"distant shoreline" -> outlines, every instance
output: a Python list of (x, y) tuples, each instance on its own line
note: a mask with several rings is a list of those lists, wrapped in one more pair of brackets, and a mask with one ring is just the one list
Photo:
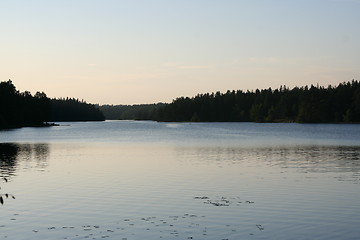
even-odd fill
[(353, 122), (349, 123), (345, 122), (320, 122), (322, 123), (316, 122), (311, 122), (313, 123), (307, 122), (299, 122), (288, 120), (290, 121), (273, 121), (269, 122), (263, 121), (264, 122), (246, 121), (160, 121), (145, 119), (107, 119), (104, 121), (147, 121), (163, 123), (260, 123), (258, 124), (267, 123), (273, 124), (284, 123), (304, 124), (336, 124), (340, 125), (347, 124), (360, 124), (360, 122)]
[[(163, 121), (147, 120), (143, 120), (121, 119), (107, 119), (104, 121), (139, 121), (137, 122), (144, 121), (150, 121), (160, 123), (246, 123), (267, 124), (299, 124), (303, 125), (314, 124), (323, 124), (325, 125), (330, 124), (343, 125), (348, 124), (353, 125), (360, 124), (360, 122), (345, 123), (343, 122), (329, 122), (315, 123), (317, 122), (311, 123), (307, 123), (292, 121), (283, 121), (261, 122), (256, 122), (248, 121), (250, 122), (230, 121), (221, 121), (223, 122), (215, 121), (183, 121)], [(0, 131), (12, 130), (22, 128), (41, 128), (46, 127), (67, 126), (71, 126), (69, 125), (64, 125), (57, 123), (45, 123), (41, 124), (31, 124), (19, 126), (9, 126), (1, 128), (0, 127)], [(103, 121), (69, 121), (72, 122), (105, 122)]]
[(198, 94), (192, 97), (179, 97), (175, 99), (170, 103), (145, 104), (137, 105), (103, 105), (99, 107), (106, 119), (147, 120), (170, 122), (248, 122), (281, 123), (285, 122), (310, 123), (360, 123), (360, 82), (356, 80), (341, 83), (336, 86), (331, 86), (325, 87), (312, 85), (290, 89), (286, 86), (282, 86), (278, 89), (271, 89), (271, 88), (253, 91), (231, 90), (223, 93), (217, 92)]
[(17, 125), (13, 125), (7, 126), (0, 128), (0, 132), (2, 130), (8, 130), (20, 128), (29, 127), (49, 127), (58, 126), (60, 125), (55, 123), (51, 123), (45, 122), (47, 123), (37, 124), (31, 124)]

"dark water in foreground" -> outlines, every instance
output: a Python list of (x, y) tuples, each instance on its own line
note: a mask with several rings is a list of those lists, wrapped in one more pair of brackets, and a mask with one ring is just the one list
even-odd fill
[(218, 123), (168, 123), (117, 121), (95, 123), (69, 123), (59, 127), (43, 128), (26, 128), (0, 132), (0, 173), (10, 181), (1, 183), (1, 193), (15, 194), (16, 199), (4, 199), (5, 203), (0, 208), (0, 238), (15, 239), (210, 239), (218, 240), (229, 239), (360, 239), (360, 125), (310, 125), (288, 124)]

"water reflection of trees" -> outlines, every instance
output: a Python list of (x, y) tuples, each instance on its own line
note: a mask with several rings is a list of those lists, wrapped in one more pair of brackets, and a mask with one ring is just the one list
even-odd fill
[(18, 153), (19, 150), (17, 145), (13, 144), (0, 144), (0, 172), (1, 176), (9, 177), (10, 176), (14, 175), (14, 174), (16, 170), (16, 164), (17, 160), (16, 160)]
[(276, 167), (284, 169), (294, 169), (299, 172), (320, 173), (348, 173), (352, 175), (346, 179), (342, 178), (341, 180), (348, 180), (360, 182), (360, 146), (295, 146), (293, 147), (268, 147), (264, 148), (220, 147), (205, 147), (183, 148), (178, 148), (178, 154), (182, 155), (181, 159), (189, 159), (201, 164), (215, 164), (219, 165), (240, 164), (244, 164), (248, 166), (262, 167), (266, 166), (271, 167)]
[(49, 144), (28, 144), (6, 143), (0, 143), (0, 176), (4, 177), (8, 177), (15, 176), (19, 168), (30, 168), (35, 167), (40, 169), (44, 169), (47, 165), (47, 161), (49, 153)]

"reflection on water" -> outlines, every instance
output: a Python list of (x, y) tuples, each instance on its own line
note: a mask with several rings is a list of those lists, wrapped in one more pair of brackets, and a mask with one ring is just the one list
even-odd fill
[(16, 165), (18, 152), (18, 148), (16, 144), (0, 144), (0, 170), (1, 176), (8, 177), (14, 175), (14, 174), (16, 170)]
[[(353, 239), (360, 234), (358, 227), (360, 209), (358, 188), (360, 164), (360, 147), (306, 146), (254, 148), (244, 147), (184, 146), (157, 144), (139, 144), (129, 145), (116, 143), (102, 144), (83, 143), (77, 144), (52, 143), (50, 148), (48, 144), (0, 144), (1, 154), (1, 173), (18, 177), (6, 185), (18, 198), (3, 207), (0, 238), (17, 239), (123, 239), (131, 240), (150, 239), (202, 239), (206, 240), (239, 239), (290, 239), (330, 239), (338, 239), (339, 234), (345, 239)], [(41, 175), (36, 171), (46, 169)]]
[(139, 122), (114, 122), (99, 123), (72, 123), (68, 126), (49, 128), (24, 128), (0, 134), (0, 142), (17, 142), (0, 145), (0, 176), (8, 177), (12, 180), (2, 186), (1, 192), (15, 193), (17, 199), (1, 206), (0, 238), (15, 239), (116, 239), (130, 240), (151, 239), (201, 239), (205, 240), (242, 239), (357, 239), (360, 234), (359, 224), (360, 218), (360, 125), (328, 125), (204, 123), (198, 124)]
[[(227, 148), (219, 147), (176, 147), (175, 149), (179, 157), (183, 161), (191, 161), (195, 164), (215, 164), (222, 166), (225, 164), (251, 164), (261, 166), (277, 167), (284, 169), (290, 168), (295, 169), (300, 172), (323, 173), (352, 173), (351, 178), (345, 179), (360, 183), (360, 146), (299, 146), (297, 147), (285, 147), (281, 148), (277, 147), (257, 148), (235, 148), (231, 147)], [(339, 180), (346, 180), (343, 178), (339, 178)]]
[(34, 168), (42, 170), (47, 166), (47, 161), (49, 153), (49, 144), (41, 144), (37, 143), (33, 144), (27, 144), (5, 143), (0, 143), (0, 176), (8, 178), (12, 176), (16, 175), (16, 172), (19, 167), (28, 168)]

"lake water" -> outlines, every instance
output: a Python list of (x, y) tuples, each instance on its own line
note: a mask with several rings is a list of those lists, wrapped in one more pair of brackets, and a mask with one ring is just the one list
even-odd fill
[(161, 123), (142, 121), (105, 121), (107, 122), (62, 123), (62, 126), (45, 128), (24, 128), (0, 132), (0, 172), (9, 182), (2, 181), (0, 193), (13, 194), (16, 199), (3, 195), (4, 203), (0, 208), (0, 239), (118, 239), (122, 240), (159, 239), (208, 239), (212, 240), (267, 239), (360, 239), (360, 125), (304, 124), (210, 123)]

